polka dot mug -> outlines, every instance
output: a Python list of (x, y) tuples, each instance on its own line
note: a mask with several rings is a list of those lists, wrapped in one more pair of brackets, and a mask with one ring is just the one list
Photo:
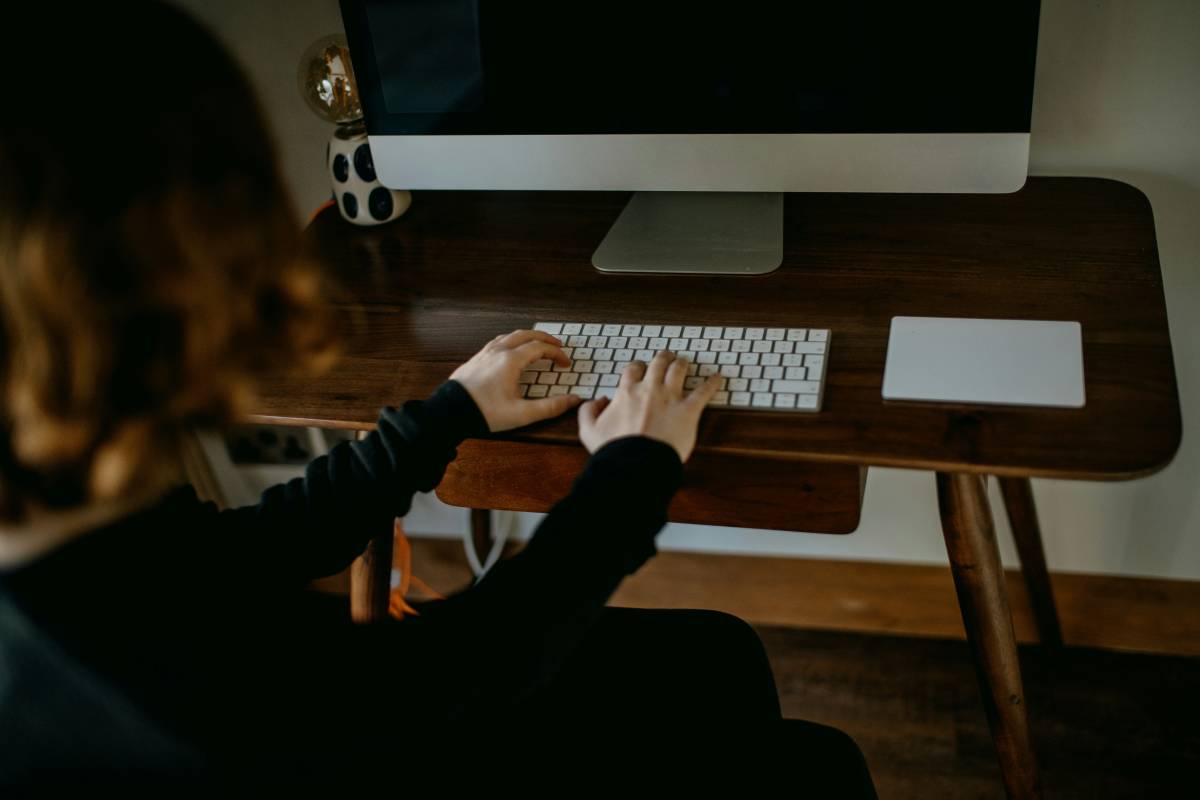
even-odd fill
[(402, 215), (411, 204), (411, 193), (406, 190), (391, 190), (381, 184), (377, 177), (366, 134), (360, 126), (342, 126), (337, 129), (330, 140), (327, 153), (327, 166), (330, 171), (334, 200), (343, 218), (352, 223), (366, 226), (386, 223)]

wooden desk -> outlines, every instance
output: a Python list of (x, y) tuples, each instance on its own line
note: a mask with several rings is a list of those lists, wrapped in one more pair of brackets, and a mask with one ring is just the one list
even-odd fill
[[(279, 377), (264, 386), (260, 420), (368, 429), (381, 406), (425, 395), (492, 336), (544, 319), (822, 326), (832, 329), (824, 410), (813, 416), (722, 410), (705, 413), (685, 497), (672, 510), (673, 519), (796, 530), (846, 532), (856, 526), (865, 466), (882, 465), (935, 471), (948, 552), (1007, 788), (1011, 796), (1032, 797), (1040, 793), (1000, 563), (982, 476), (1000, 475), (1027, 576), (1032, 576), (1046, 640), (1057, 631), (1028, 479), (1032, 476), (1083, 479), (1127, 479), (1153, 472), (1168, 463), (1180, 442), (1181, 421), (1151, 209), (1144, 195), (1126, 184), (1098, 179), (1034, 178), (1012, 195), (789, 195), (785, 207), (785, 258), (780, 270), (763, 277), (602, 275), (590, 266), (590, 255), (629, 197), (623, 193), (419, 193), (406, 217), (382, 229), (356, 229), (328, 210), (311, 226), (312, 239), (342, 285), (350, 326), (345, 357), (331, 374), (315, 382)], [(1087, 405), (1080, 410), (883, 402), (881, 387), (890, 319), (897, 314), (1076, 320), (1082, 322)], [(544, 510), (561, 495), (582, 458), (573, 418), (563, 418), (489, 440), (468, 442), (438, 494), (463, 505)]]

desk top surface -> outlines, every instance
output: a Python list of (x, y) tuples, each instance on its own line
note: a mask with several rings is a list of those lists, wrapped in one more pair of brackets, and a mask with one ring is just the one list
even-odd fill
[[(822, 327), (832, 329), (823, 411), (813, 415), (710, 409), (702, 420), (698, 447), (758, 457), (1067, 478), (1127, 478), (1155, 471), (1171, 460), (1181, 437), (1180, 412), (1151, 207), (1142, 193), (1125, 184), (1100, 178), (1031, 178), (1024, 189), (1011, 195), (787, 195), (785, 205), (785, 256), (781, 269), (761, 277), (601, 274), (590, 265), (592, 253), (628, 199), (628, 193), (420, 192), (403, 218), (382, 228), (356, 228), (328, 209), (314, 222), (309, 233), (347, 298), (345, 354), (331, 372), (315, 380), (276, 376), (264, 380), (259, 419), (370, 428), (380, 407), (424, 396), (492, 336), (544, 320)], [(1078, 410), (883, 401), (881, 390), (890, 320), (897, 315), (1076, 320), (1082, 323), (1087, 405)], [(562, 417), (504, 437), (552, 443), (576, 443), (575, 419)]]

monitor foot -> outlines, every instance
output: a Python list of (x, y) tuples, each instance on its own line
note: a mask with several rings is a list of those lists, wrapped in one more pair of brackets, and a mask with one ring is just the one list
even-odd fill
[(759, 275), (771, 272), (781, 265), (783, 253), (783, 194), (777, 193), (738, 192), (636, 192), (592, 256), (593, 265), (602, 272)]

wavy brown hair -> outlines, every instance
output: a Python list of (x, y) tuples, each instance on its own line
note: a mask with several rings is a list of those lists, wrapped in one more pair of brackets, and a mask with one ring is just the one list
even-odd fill
[[(305, 252), (294, 207), (287, 196), (261, 110), (244, 75), (213, 37), (183, 13), (156, 3), (124, 2), (71, 5), (69, 27), (33, 18), (11, 27), (24, 38), (8, 63), (30, 68), (30, 97), (9, 98), (0, 130), (0, 521), (18, 521), (33, 509), (69, 508), (120, 496), (165, 470), (188, 427), (222, 425), (246, 410), (259, 372), (286, 364), (317, 368), (331, 356), (334, 329), (317, 269)], [(55, 30), (49, 41), (35, 32)]]

